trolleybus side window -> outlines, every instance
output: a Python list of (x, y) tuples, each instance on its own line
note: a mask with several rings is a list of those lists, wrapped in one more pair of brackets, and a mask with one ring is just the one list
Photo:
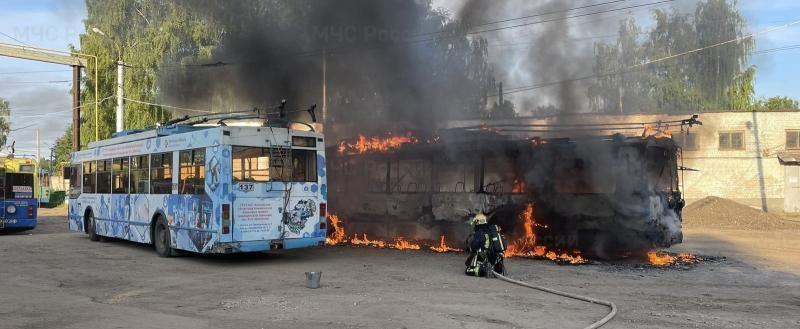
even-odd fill
[(195, 195), (204, 193), (205, 178), (205, 149), (193, 149), (193, 150), (179, 151), (180, 168), (179, 183), (179, 194), (193, 194)]
[(112, 181), (113, 185), (113, 193), (128, 194), (129, 172), (128, 158), (118, 158), (113, 160), (113, 171), (112, 173), (113, 177)]
[(83, 162), (83, 193), (95, 193), (95, 189), (96, 177), (95, 173), (96, 171), (96, 165), (95, 161)]
[(171, 194), (172, 188), (172, 152), (167, 153), (153, 154), (150, 158), (151, 163), (150, 170), (151, 174), (150, 187), (151, 194)]
[(310, 150), (302, 150), (294, 149), (292, 152), (292, 181), (297, 182), (317, 182), (316, 155), (316, 151)]
[(81, 192), (81, 181), (79, 173), (81, 168), (80, 165), (78, 165), (67, 167), (68, 172), (67, 176), (69, 180), (69, 198), (76, 198)]
[(111, 160), (97, 160), (97, 178), (96, 193), (111, 193)]
[(130, 164), (131, 182), (130, 189), (131, 189), (130, 193), (135, 194), (149, 194), (149, 160), (147, 155), (131, 156)]

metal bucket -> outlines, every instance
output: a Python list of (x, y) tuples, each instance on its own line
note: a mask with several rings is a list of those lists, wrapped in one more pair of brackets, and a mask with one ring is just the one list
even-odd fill
[(307, 287), (312, 289), (316, 289), (320, 287), (320, 283), (321, 277), (322, 272), (305, 272), (306, 278), (306, 285)]

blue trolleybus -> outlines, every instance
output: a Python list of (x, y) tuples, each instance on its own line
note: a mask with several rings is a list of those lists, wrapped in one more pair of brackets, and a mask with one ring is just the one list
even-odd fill
[(324, 245), (326, 234), (326, 209), (327, 187), (323, 136), (319, 133), (279, 127), (252, 126), (221, 126), (165, 125), (151, 130), (124, 132), (111, 139), (90, 143), (88, 149), (72, 153), (70, 168), (69, 230), (87, 233), (93, 241), (108, 237), (153, 244), (158, 254), (165, 257), (174, 255), (179, 251), (206, 253), (258, 252)]
[(37, 164), (33, 159), (25, 158), (16, 158), (11, 156), (0, 159), (0, 203), (2, 207), (0, 214), (0, 232), (11, 232), (28, 230), (36, 228), (37, 223), (37, 218), (38, 204), (35, 193)]

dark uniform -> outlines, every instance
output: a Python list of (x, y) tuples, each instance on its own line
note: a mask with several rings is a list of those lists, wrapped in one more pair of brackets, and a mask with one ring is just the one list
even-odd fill
[(474, 225), (474, 232), (468, 243), (468, 250), (471, 254), (465, 263), (466, 267), (465, 273), (468, 275), (489, 277), (492, 270), (501, 274), (505, 274), (505, 268), (503, 262), (503, 253), (505, 249), (504, 243), (496, 225), (484, 223)]

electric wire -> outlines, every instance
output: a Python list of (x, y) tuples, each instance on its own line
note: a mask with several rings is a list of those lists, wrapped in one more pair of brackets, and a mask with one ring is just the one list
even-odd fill
[(522, 27), (570, 19), (583, 17), (600, 14), (644, 7), (669, 3), (676, 0), (662, 0), (664, 1), (653, 2), (635, 5), (619, 8), (605, 10), (562, 17), (560, 17), (549, 19), (532, 22), (518, 24), (514, 25), (468, 32), (465, 34), (470, 35), (493, 32), (509, 29)]
[[(791, 27), (800, 23), (800, 19), (784, 25), (778, 26), (729, 40), (683, 52), (673, 55), (651, 60), (624, 68), (619, 70), (600, 74), (595, 74), (574, 78), (557, 81), (544, 82), (532, 85), (509, 88), (502, 93), (507, 94), (511, 94), (523, 92), (560, 84), (574, 82), (589, 79), (600, 78), (614, 75), (625, 74), (640, 71), (647, 69), (645, 66), (662, 62), (668, 60), (683, 56), (695, 54), (701, 51), (743, 40), (767, 33)], [(756, 54), (760, 54), (778, 51), (796, 49), (792, 46), (777, 48), (754, 52)], [(498, 94), (489, 95), (489, 97), (499, 96)]]
[[(463, 35), (455, 36), (441, 36), (422, 39), (408, 39), (396, 42), (392, 44), (376, 46), (355, 48), (356, 47), (344, 47), (325, 49), (319, 49), (289, 54), (285, 54), (287, 58), (292, 58), (297, 59), (307, 57), (316, 57), (324, 54), (329, 55), (341, 54), (356, 51), (371, 51), (405, 46), (415, 44), (421, 44), (463, 37)], [(476, 31), (465, 32), (466, 35), (472, 35), (516, 28), (558, 21), (585, 17), (602, 14), (659, 5), (673, 2), (676, 0), (662, 0), (624, 7), (567, 16), (495, 28)], [(230, 61), (218, 61), (214, 63), (194, 64), (164, 65), (159, 66), (159, 69), (199, 69), (218, 68), (232, 65), (255, 64), (261, 63), (259, 61), (246, 61), (242, 62)], [(456, 30), (443, 30), (429, 33), (441, 34), (447, 32), (452, 32)], [(482, 23), (482, 25), (488, 25), (510, 19), (504, 19), (493, 22)], [(132, 66), (135, 69), (153, 69), (148, 67)], [(534, 17), (547, 14), (534, 14), (529, 16)]]
[(48, 73), (61, 72), (70, 72), (73, 70), (42, 70), (40, 71), (18, 71), (0, 72), (0, 75), (25, 74)]
[(142, 101), (123, 97), (123, 99), (132, 102), (146, 105), (163, 107), (164, 108), (168, 108), (180, 110), (185, 111), (201, 113), (219, 113), (217, 112), (206, 110), (199, 110), (193, 109), (174, 106), (161, 104)]
[(23, 42), (16, 38), (12, 36), (1, 31), (0, 30), (0, 34), (5, 36), (19, 43), (30, 47), (30, 45), (24, 42)]

